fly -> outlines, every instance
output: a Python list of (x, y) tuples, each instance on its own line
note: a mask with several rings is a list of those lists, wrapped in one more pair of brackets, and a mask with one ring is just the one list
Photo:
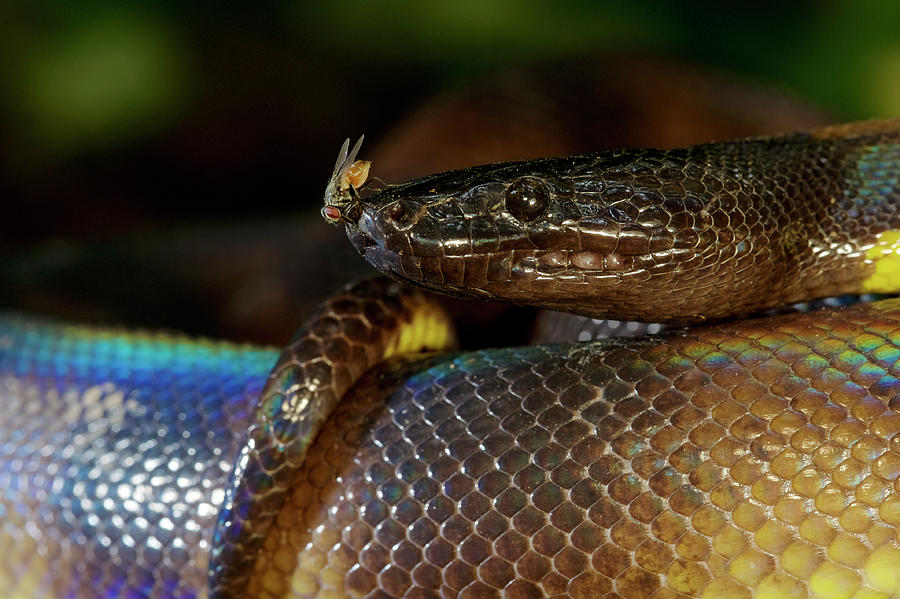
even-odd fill
[(330, 223), (337, 224), (344, 218), (344, 210), (357, 196), (357, 191), (366, 183), (371, 165), (371, 161), (357, 161), (356, 157), (365, 136), (361, 136), (351, 150), (348, 151), (350, 139), (345, 140), (338, 155), (333, 172), (326, 187), (324, 197), (324, 205), (321, 211), (323, 218)]

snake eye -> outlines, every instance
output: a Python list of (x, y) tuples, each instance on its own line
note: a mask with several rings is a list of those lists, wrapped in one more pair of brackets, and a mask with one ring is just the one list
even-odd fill
[(523, 177), (513, 182), (506, 190), (505, 208), (510, 215), (522, 222), (529, 222), (540, 216), (547, 208), (549, 201), (549, 193), (546, 185), (542, 180), (532, 177)]

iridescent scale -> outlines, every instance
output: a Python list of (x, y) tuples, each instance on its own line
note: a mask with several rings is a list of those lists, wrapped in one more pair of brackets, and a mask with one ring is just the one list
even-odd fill
[(132, 597), (185, 598), (205, 596), (208, 556), (213, 527), (238, 450), (238, 432), (245, 430), (249, 411), (278, 355), (277, 351), (170, 335), (64, 325), (13, 316), (0, 317), (0, 559), (0, 586), (3, 597)]

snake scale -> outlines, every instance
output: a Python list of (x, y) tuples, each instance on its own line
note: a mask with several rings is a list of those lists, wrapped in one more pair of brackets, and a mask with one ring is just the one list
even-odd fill
[[(446, 315), (421, 292), (384, 278), (351, 286), (318, 308), (284, 352), (156, 334), (72, 326), (16, 315), (0, 320), (0, 586), (8, 597), (741, 597), (900, 597), (900, 412), (900, 299), (677, 329), (660, 336), (455, 353)], [(633, 150), (480, 167), (436, 175), (369, 194), (341, 189), (331, 203), (357, 249), (377, 268), (420, 287), (611, 317), (687, 323), (754, 312), (786, 302), (841, 293), (896, 292), (900, 278), (900, 122), (840, 126), (796, 134), (663, 151)]]

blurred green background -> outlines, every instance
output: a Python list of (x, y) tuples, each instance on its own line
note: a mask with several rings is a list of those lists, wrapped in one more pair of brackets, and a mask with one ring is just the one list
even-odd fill
[(128, 228), (182, 223), (231, 221), (285, 213), (317, 204), (340, 141), (363, 131), (374, 141), (414, 105), (437, 90), (458, 87), (497, 68), (594, 50), (631, 49), (674, 55), (741, 74), (812, 100), (841, 120), (900, 114), (900, 3), (849, 0), (739, 3), (538, 1), (534, 0), (461, 0), (435, 3), (265, 0), (231, 6), (221, 3), (80, 1), (37, 1), (7, 4), (0, 19), (0, 140), (0, 189), (7, 214), (0, 226), (0, 248), (20, 247), (58, 236), (102, 235)]
[[(353, 269), (365, 267), (334, 228), (307, 225), (305, 251), (289, 244), (299, 214), (316, 211), (342, 139), (365, 133), (370, 152), (409, 111), (437, 93), (466, 87), (498, 70), (613, 51), (670, 57), (758, 82), (818, 105), (836, 120), (900, 116), (900, 3), (852, 0), (723, 2), (539, 0), (457, 0), (452, 2), (259, 0), (242, 3), (86, 0), (72, 2), (35, 0), (4, 3), (0, 8), (0, 229), (0, 307), (77, 319), (172, 327), (206, 334), (282, 342), (286, 323), (308, 308), (297, 304), (296, 293), (314, 279), (330, 291)], [(340, 263), (334, 246), (348, 254)], [(263, 325), (255, 315), (270, 314)]]

